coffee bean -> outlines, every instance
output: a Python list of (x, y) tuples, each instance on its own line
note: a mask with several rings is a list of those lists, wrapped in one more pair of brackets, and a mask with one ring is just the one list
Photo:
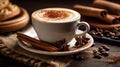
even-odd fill
[(105, 37), (117, 40), (120, 40), (120, 27), (115, 27), (115, 28), (107, 30), (105, 29), (95, 28), (91, 28), (90, 33), (89, 31), (90, 34), (102, 37)]
[(77, 37), (75, 38), (76, 42), (74, 47), (78, 48), (83, 46), (83, 45), (87, 44), (90, 39), (91, 38), (87, 38), (86, 35), (81, 36), (83, 37)]
[(109, 34), (110, 31), (108, 30), (104, 30), (105, 35), (106, 34)]
[(75, 44), (75, 46), (78, 46), (79, 44), (78, 40)]
[(107, 45), (103, 45), (100, 47), (102, 47), (107, 51), (111, 50), (110, 49)]
[(69, 45), (65, 43), (65, 45), (64, 43), (61, 47), (61, 51), (69, 51)]
[(84, 57), (78, 54), (79, 55), (73, 55), (73, 59), (80, 61), (85, 59), (84, 58)]
[(104, 36), (101, 32), (100, 36), (103, 37)]
[(96, 28), (96, 31), (99, 32), (99, 28)]
[(94, 58), (100, 59), (103, 58), (99, 55), (95, 55)]
[(62, 40), (56, 41), (53, 45), (56, 47), (60, 48), (61, 46), (62, 45), (66, 43), (66, 40), (64, 39)]
[(114, 39), (116, 37), (114, 36), (110, 36), (111, 39)]
[(93, 58), (101, 59), (103, 57), (101, 55), (97, 53), (93, 53)]
[(111, 32), (108, 33), (112, 36), (115, 36), (115, 33)]
[(99, 47), (98, 50), (103, 50), (103, 48), (101, 47)]
[(105, 52), (105, 49), (103, 47), (99, 47), (98, 50), (100, 53), (103, 52)]
[(109, 56), (109, 52), (102, 52), (101, 55), (106, 57)]
[(93, 50), (93, 54), (96, 53), (98, 53), (97, 50)]
[(89, 32), (90, 34), (95, 35), (96, 35), (96, 32), (93, 30)]
[(98, 32), (96, 35), (103, 37), (104, 35), (103, 36), (102, 32)]
[(87, 42), (88, 44), (88, 40), (82, 40), (82, 45), (86, 44)]
[(63, 44), (67, 41), (64, 39), (63, 40), (57, 41), (56, 44)]
[(115, 40), (119, 40), (120, 38), (120, 37), (116, 37), (118, 36), (114, 37)]
[(77, 54), (76, 59), (81, 60), (85, 59), (84, 58), (84, 57), (78, 55)]
[(110, 37), (110, 34), (103, 34), (107, 37)]
[(86, 42), (82, 42), (81, 44), (82, 46), (86, 44)]
[(102, 57), (98, 51), (97, 50), (93, 50), (93, 58), (101, 59)]

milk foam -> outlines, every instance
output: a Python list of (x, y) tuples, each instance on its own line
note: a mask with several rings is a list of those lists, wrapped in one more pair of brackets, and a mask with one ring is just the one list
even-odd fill
[(65, 22), (74, 21), (78, 20), (80, 18), (80, 14), (77, 12), (73, 10), (64, 8), (45, 8), (47, 9), (42, 9), (34, 12), (32, 15), (33, 17), (42, 22), (56, 23), (61, 23)]

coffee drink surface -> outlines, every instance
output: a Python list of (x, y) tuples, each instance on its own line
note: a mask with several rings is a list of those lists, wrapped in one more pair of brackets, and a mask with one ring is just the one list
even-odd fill
[(80, 18), (80, 17), (79, 13), (69, 9), (63, 8), (45, 8), (47, 9), (42, 9), (38, 10), (32, 14), (33, 18), (35, 18), (39, 21), (51, 23), (60, 23), (69, 22), (70, 20), (70, 22), (75, 20), (79, 18)]

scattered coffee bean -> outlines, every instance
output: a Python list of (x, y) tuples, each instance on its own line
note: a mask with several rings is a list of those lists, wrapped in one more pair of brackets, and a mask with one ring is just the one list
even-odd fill
[(85, 40), (84, 39), (88, 41), (89, 40), (91, 39), (89, 38), (88, 37), (87, 39), (86, 34), (82, 36), (83, 39), (81, 40)]
[(106, 34), (109, 34), (110, 31), (108, 30), (104, 30), (105, 35)]
[(100, 32), (100, 33), (95, 34), (102, 37), (105, 36)]
[(93, 58), (99, 59), (103, 58), (102, 57), (98, 51), (97, 50), (93, 50)]
[(111, 39), (115, 39), (115, 36), (110, 36)]
[(63, 40), (57, 41), (53, 44), (54, 46), (60, 48), (61, 46), (61, 45), (65, 44), (66, 40), (64, 38)]
[(84, 60), (84, 57), (78, 54), (79, 55), (74, 55), (73, 58), (74, 59), (79, 61)]
[(89, 33), (93, 35), (96, 35), (96, 32), (93, 30), (92, 29)]
[(76, 58), (78, 60), (83, 60), (84, 58), (84, 57), (77, 55)]
[(81, 44), (83, 45), (89, 42), (86, 40), (82, 40), (82, 43)]
[(107, 51), (111, 50), (110, 49), (107, 45), (103, 45), (100, 47), (102, 47)]
[(101, 55), (97, 53), (93, 53), (93, 58), (100, 59), (103, 57)]
[(93, 50), (93, 54), (99, 52), (97, 50)]
[(103, 47), (99, 47), (98, 50), (100, 53), (103, 52), (105, 52), (105, 49)]
[(82, 41), (79, 41), (75, 43), (75, 47), (82, 47), (84, 45)]
[(110, 34), (105, 34), (106, 37), (111, 37)]
[(109, 52), (108, 51), (110, 50), (108, 46), (107, 45), (103, 45), (99, 47), (98, 48), (97, 50), (93, 50), (93, 58), (101, 59), (103, 55), (105, 57), (109, 56)]
[(81, 43), (77, 41), (75, 44), (75, 46), (77, 46)]
[(81, 36), (83, 37), (77, 37), (75, 38), (77, 42), (76, 42), (74, 47), (78, 48), (83, 46), (88, 43), (88, 42), (90, 39), (91, 38), (87, 38), (86, 35)]
[(115, 36), (115, 33), (111, 32), (108, 33), (112, 36)]
[(109, 52), (102, 52), (101, 55), (106, 57), (109, 56)]
[[(90, 39), (91, 38), (87, 38), (86, 35), (85, 33), (85, 35), (81, 37), (76, 37), (75, 40), (76, 38), (76, 42), (73, 48), (78, 48), (83, 46), (88, 43), (88, 42)], [(60, 48), (60, 51), (69, 51), (70, 49), (68, 44), (67, 44), (65, 39), (58, 41), (52, 45), (55, 45), (53, 46)]]
[(118, 38), (117, 36), (113, 38), (116, 40), (119, 40), (120, 36)]
[(61, 51), (69, 51), (69, 44), (68, 46), (65, 42), (61, 47)]
[(98, 50), (103, 50), (103, 47), (98, 47)]
[(115, 28), (107, 30), (106, 29), (94, 28), (90, 28), (92, 29), (88, 32), (92, 35), (97, 35), (95, 36), (105, 37), (117, 40), (120, 40), (120, 27), (115, 27)]
[(100, 29), (98, 28), (96, 28), (96, 30), (98, 33)]

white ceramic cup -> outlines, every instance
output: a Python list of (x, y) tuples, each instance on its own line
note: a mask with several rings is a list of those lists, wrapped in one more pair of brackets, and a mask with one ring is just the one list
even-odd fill
[[(84, 22), (80, 22), (81, 15), (77, 12), (71, 9), (63, 8), (46, 8), (44, 9), (40, 9), (33, 12), (31, 18), (32, 16), (32, 23), (35, 30), (37, 34), (39, 39), (46, 42), (53, 43), (57, 41), (59, 41), (64, 39), (67, 41), (65, 42), (70, 42), (74, 37), (81, 36), (88, 32), (90, 29), (90, 27), (88, 23)], [(56, 18), (52, 18), (52, 20), (44, 19), (43, 18), (45, 17), (42, 17), (38, 16), (42, 14), (41, 13), (40, 11), (43, 10), (57, 10), (58, 12), (62, 10), (63, 11), (67, 11), (69, 14), (69, 12), (73, 14), (69, 15), (73, 17), (71, 17), (59, 20), (53, 20)], [(86, 30), (81, 33), (77, 34), (76, 33), (76, 32), (81, 25), (82, 27), (82, 25), (86, 27)]]

